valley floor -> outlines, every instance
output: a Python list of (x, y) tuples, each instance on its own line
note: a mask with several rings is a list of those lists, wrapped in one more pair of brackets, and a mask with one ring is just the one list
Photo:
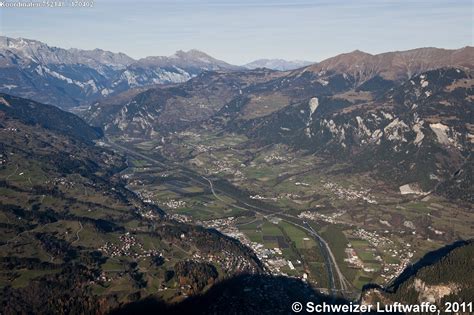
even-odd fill
[(342, 165), (333, 165), (318, 157), (292, 151), (280, 144), (256, 149), (244, 146), (247, 139), (239, 135), (196, 134), (186, 131), (158, 141), (139, 141), (128, 139), (111, 139), (102, 145), (109, 145), (129, 156), (129, 167), (121, 176), (127, 180), (129, 187), (148, 202), (160, 206), (174, 219), (213, 228), (238, 240), (252, 249), (273, 274), (300, 278), (324, 292), (337, 292), (346, 297), (355, 297), (367, 283), (389, 284), (410, 264), (431, 250), (460, 238), (471, 238), (473, 218), (467, 206), (453, 203), (435, 195), (403, 195), (384, 181), (367, 174), (353, 173)]

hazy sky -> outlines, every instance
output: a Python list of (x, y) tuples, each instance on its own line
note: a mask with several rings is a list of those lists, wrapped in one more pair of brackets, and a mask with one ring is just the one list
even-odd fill
[[(457, 48), (473, 44), (474, 0), (439, 1), (435, 0), (394, 1), (380, 0), (347, 1), (337, 0), (320, 1), (316, 0), (242, 0), (238, 1), (192, 0), (149, 1), (96, 0), (93, 8), (0, 8), (0, 34), (13, 37), (21, 37), (42, 40), (50, 45), (68, 48), (73, 47), (87, 49), (100, 48), (117, 52), (123, 52), (135, 58), (153, 55), (170, 55), (180, 49), (186, 50), (194, 48), (204, 51), (217, 58), (236, 64), (241, 64), (260, 58), (302, 59), (316, 61), (341, 53), (358, 49), (373, 53), (429, 46), (448, 48)], [(0, 0), (7, 3), (21, 0)]]

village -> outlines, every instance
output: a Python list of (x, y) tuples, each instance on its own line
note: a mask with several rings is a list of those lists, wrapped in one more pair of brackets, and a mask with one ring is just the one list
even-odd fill
[(323, 183), (323, 187), (329, 190), (340, 199), (350, 201), (359, 200), (357, 199), (363, 200), (370, 204), (378, 204), (374, 197), (370, 194), (370, 190), (368, 189), (357, 190), (348, 188), (341, 187), (341, 186), (335, 183), (320, 181)]
[(127, 232), (119, 237), (119, 244), (107, 242), (102, 246), (98, 249), (100, 251), (111, 257), (122, 257), (120, 256), (132, 257), (138, 260), (143, 258), (157, 256), (157, 255), (161, 256), (161, 253), (155, 250), (144, 250), (143, 245), (137, 241), (135, 237), (128, 232)]

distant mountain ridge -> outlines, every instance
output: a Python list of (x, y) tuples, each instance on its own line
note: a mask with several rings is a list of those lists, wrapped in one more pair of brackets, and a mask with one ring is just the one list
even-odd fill
[(299, 60), (295, 60), (273, 59), (260, 59), (253, 61), (242, 66), (248, 69), (265, 68), (273, 70), (284, 71), (293, 70), (307, 66), (316, 63), (311, 61)]
[(216, 59), (198, 50), (180, 51), (169, 57), (148, 57), (136, 60), (122, 53), (114, 53), (98, 49), (90, 50), (83, 50), (74, 48), (68, 49), (53, 47), (39, 41), (20, 38), (16, 39), (0, 36), (0, 92), (12, 94), (36, 100), (44, 103), (53, 104), (63, 108), (68, 108), (88, 103), (97, 99), (108, 95), (122, 92), (132, 88), (159, 84), (182, 83), (204, 71), (221, 71), (226, 70), (233, 71), (241, 68)]
[(426, 71), (448, 66), (455, 67), (463, 67), (471, 69), (474, 67), (474, 47), (467, 46), (462, 48), (453, 50), (436, 48), (431, 47), (414, 49), (405, 51), (388, 52), (374, 55), (357, 50), (351, 52), (338, 55), (320, 62), (305, 69), (305, 71), (318, 72), (323, 71), (345, 73), (356, 78), (357, 82), (363, 82), (378, 76), (385, 80), (399, 81), (408, 79), (413, 76)]
[(137, 60), (134, 64), (136, 65), (166, 67), (172, 66), (181, 67), (191, 67), (191, 66), (196, 68), (203, 67), (209, 70), (224, 70), (229, 69), (238, 70), (242, 67), (232, 65), (223, 61), (216, 59), (205, 53), (196, 49), (192, 49), (188, 51), (179, 50), (174, 54), (170, 56), (166, 57), (162, 56), (151, 56), (147, 57)]
[[(2, 53), (0, 66), (13, 65), (5, 62), (17, 60), (23, 63), (34, 62), (40, 64), (82, 64), (94, 67), (98, 67), (102, 65), (108, 66), (113, 68), (122, 69), (134, 62), (134, 59), (123, 53), (115, 53), (99, 49), (89, 50), (83, 50), (74, 48), (66, 49), (51, 46), (39, 41), (21, 38), (16, 39), (2, 36), (0, 36), (0, 52)], [(5, 58), (9, 56), (12, 58)]]
[(365, 89), (384, 89), (419, 73), (444, 66), (471, 67), (474, 62), (474, 47), (466, 47), (455, 50), (432, 48), (421, 48), (407, 51), (391, 52), (373, 55), (359, 51), (339, 55), (305, 67), (306, 61), (288, 61), (276, 59), (261, 59), (241, 67), (224, 62), (195, 49), (185, 52), (181, 50), (170, 56), (148, 57), (136, 60), (122, 53), (115, 53), (97, 49), (92, 50), (68, 49), (53, 47), (39, 41), (20, 38), (16, 39), (0, 36), (0, 92), (16, 95), (63, 108), (69, 108), (91, 103), (108, 95), (117, 94), (133, 88), (150, 87), (154, 85), (183, 83), (205, 71), (239, 71), (257, 68), (264, 68), (289, 71), (288, 79), (280, 83), (289, 87), (292, 80), (297, 85), (310, 83), (301, 80), (311, 80), (321, 83), (328, 82), (328, 78), (346, 81), (350, 86)]

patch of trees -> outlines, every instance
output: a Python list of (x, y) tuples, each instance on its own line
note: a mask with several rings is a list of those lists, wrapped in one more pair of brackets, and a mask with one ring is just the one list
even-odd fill
[(0, 211), (13, 214), (16, 217), (20, 217), (25, 220), (31, 225), (35, 222), (42, 224), (52, 223), (58, 221), (58, 214), (51, 209), (47, 209), (44, 211), (32, 211), (26, 210), (21, 207), (17, 205), (11, 204), (0, 204)]
[(66, 240), (60, 239), (53, 235), (44, 233), (37, 233), (35, 236), (41, 243), (43, 247), (46, 251), (52, 255), (59, 257), (66, 262), (70, 261), (78, 257), (78, 254), (75, 248), (70, 245)]
[(213, 283), (218, 278), (218, 273), (215, 267), (211, 264), (193, 261), (180, 261), (175, 264), (174, 269), (176, 275), (180, 284), (183, 285), (190, 285), (194, 293), (201, 291), (205, 287)]
[(135, 285), (139, 288), (145, 288), (147, 285), (147, 281), (145, 277), (144, 273), (140, 272), (138, 265), (136, 262), (131, 262), (129, 266), (129, 274), (131, 278), (135, 283)]
[(167, 270), (164, 275), (164, 281), (167, 282), (171, 280), (175, 275), (175, 272), (172, 270)]
[(157, 255), (155, 256), (153, 256), (151, 260), (152, 264), (156, 267), (158, 267), (164, 264), (165, 261), (163, 256)]
[(98, 277), (98, 273), (83, 266), (73, 265), (64, 268), (60, 273), (47, 275), (35, 280), (29, 282), (27, 286), (20, 288), (4, 287), (0, 292), (0, 309), (3, 314), (95, 314), (106, 313), (100, 308), (109, 307), (99, 302), (99, 298), (91, 293), (86, 284)]
[(19, 257), (12, 256), (8, 257), (0, 257), (0, 265), (2, 270), (24, 269), (33, 270), (51, 270), (55, 269), (59, 267), (59, 265), (47, 262), (42, 261), (37, 258)]

